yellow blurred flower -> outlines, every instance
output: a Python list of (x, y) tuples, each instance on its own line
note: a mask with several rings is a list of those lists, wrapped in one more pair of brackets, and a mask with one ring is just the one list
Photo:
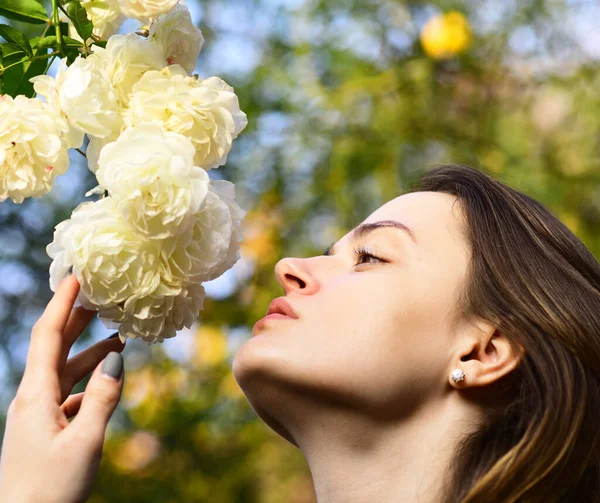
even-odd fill
[(245, 396), (239, 385), (235, 379), (232, 372), (228, 372), (221, 382), (220, 387), (220, 393), (232, 399), (237, 399), (241, 398)]
[(205, 324), (198, 329), (196, 337), (196, 353), (195, 362), (209, 366), (217, 364), (226, 359), (228, 354), (227, 349), (227, 339), (223, 330), (216, 326)]
[(276, 210), (260, 210), (260, 209), (248, 213), (244, 222), (245, 229), (244, 236), (244, 241), (240, 244), (242, 253), (260, 264), (265, 264), (271, 262), (277, 257), (278, 251), (276, 247), (276, 241), (279, 234), (282, 221), (280, 213)]
[(273, 237), (271, 232), (262, 229), (258, 229), (253, 232), (253, 237), (245, 239), (241, 246), (245, 253), (247, 255), (251, 257), (255, 260), (260, 260), (265, 257), (274, 256)]
[(122, 443), (117, 451), (112, 456), (113, 463), (120, 469), (125, 472), (133, 472), (145, 468), (159, 453), (161, 445), (160, 440), (156, 434), (146, 431), (137, 431)]
[(452, 11), (445, 14), (432, 17), (425, 25), (421, 32), (421, 43), (426, 54), (431, 57), (438, 59), (451, 58), (463, 51), (470, 45), (472, 37), (471, 29), (468, 21), (461, 12)]
[(578, 215), (572, 211), (564, 209), (566, 210), (559, 211), (558, 215), (561, 221), (576, 235), (580, 230), (580, 220)]
[(122, 395), (122, 403), (127, 408), (133, 408), (138, 406), (150, 393), (153, 388), (154, 383), (152, 374), (150, 368), (143, 368), (143, 369), (130, 372), (125, 380)]
[(181, 368), (177, 367), (161, 372), (151, 368), (147, 367), (129, 373), (125, 381), (122, 396), (122, 402), (125, 407), (129, 409), (135, 408), (148, 401), (160, 401), (170, 399), (176, 396), (182, 396), (186, 393), (189, 380), (189, 375), (187, 371)]

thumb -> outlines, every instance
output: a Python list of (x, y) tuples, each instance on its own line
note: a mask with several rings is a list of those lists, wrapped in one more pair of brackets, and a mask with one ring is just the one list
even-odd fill
[(124, 381), (123, 358), (119, 352), (111, 351), (95, 369), (85, 389), (82, 402), (78, 413), (72, 421), (71, 426), (72, 431), (83, 433), (94, 442), (103, 442), (108, 422), (114, 411), (120, 399)]

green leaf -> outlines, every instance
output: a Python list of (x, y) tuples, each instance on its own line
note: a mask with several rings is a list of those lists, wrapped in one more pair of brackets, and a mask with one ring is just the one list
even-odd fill
[[(13, 98), (17, 96), (19, 87), (24, 74), (24, 67), (23, 63), (28, 60), (26, 58), (21, 61), (21, 64), (16, 65), (6, 70), (3, 75), (4, 81), (4, 94), (10, 94)], [(4, 60), (4, 65), (7, 66), (15, 61), (10, 61)], [(13, 59), (12, 55), (10, 59)]]
[(57, 47), (57, 37), (54, 35), (50, 36), (46, 36), (40, 39), (37, 43), (38, 44), (33, 44), (34, 49), (35, 48), (53, 48)]
[(67, 47), (63, 54), (67, 59), (67, 65), (71, 65), (75, 60), (77, 57), (81, 55), (81, 54), (76, 47)]
[(49, 19), (45, 9), (41, 3), (35, 0), (0, 0), (0, 14), (7, 18), (29, 23), (38, 24), (48, 23)]
[(3, 57), (7, 57), (11, 55), (16, 53), (25, 54), (25, 53), (22, 49), (18, 47), (13, 44), (5, 43), (7, 44), (0, 44), (0, 49), (2, 53)]
[(61, 34), (63, 37), (68, 36), (69, 32), (69, 24), (70, 23), (61, 21), (59, 24)]
[(18, 61), (25, 61), (29, 60), (29, 56), (26, 55), (21, 49), (17, 48), (14, 51), (15, 47), (10, 44), (1, 44), (0, 47), (2, 48), (3, 56), (3, 64), (5, 67)]
[[(47, 36), (39, 40), (33, 47), (42, 48), (58, 48), (58, 44), (57, 37), (54, 35), (50, 36)], [(79, 41), (70, 37), (62, 37), (64, 43), (66, 47), (81, 47), (84, 45)]]
[(91, 44), (94, 45), (96, 45), (100, 47), (105, 48), (107, 44), (107, 40), (98, 40), (100, 41), (95, 41)]
[(78, 1), (73, 1), (67, 4), (67, 15), (72, 22), (77, 32), (83, 40), (87, 40), (91, 36), (93, 27), (92, 23), (88, 18), (85, 10)]
[(0, 75), (0, 94), (5, 94), (4, 91), (4, 76), (2, 75)]
[(66, 36), (62, 36), (63, 40), (67, 48), (68, 47), (83, 47), (84, 45), (83, 43), (78, 40), (71, 37)]
[(0, 24), (0, 35), (9, 43), (11, 43), (22, 49), (28, 56), (32, 57), (33, 55), (32, 47), (24, 35), (12, 27), (8, 25), (4, 24)]
[[(22, 52), (16, 52), (4, 57), (4, 66), (6, 67), (11, 64), (18, 63), (4, 71), (5, 93), (14, 97), (21, 94), (31, 98), (35, 96), (35, 92), (32, 83), (28, 80), (37, 75), (41, 75), (45, 73), (48, 62), (48, 58), (36, 59), (32, 60)], [(47, 48), (37, 48), (34, 53), (34, 57), (38, 57), (47, 55)]]
[(32, 83), (28, 80), (35, 76), (44, 74), (48, 63), (47, 59), (32, 60), (30, 63), (25, 63), (24, 68), (24, 73), (18, 86), (17, 90), (17, 94), (23, 94), (32, 99), (36, 94)]

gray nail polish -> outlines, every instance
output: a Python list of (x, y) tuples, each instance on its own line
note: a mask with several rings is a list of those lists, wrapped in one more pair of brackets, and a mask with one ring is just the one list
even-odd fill
[(118, 336), (119, 334), (119, 332), (117, 332), (108, 337), (105, 339), (112, 339)]
[(117, 352), (111, 351), (105, 358), (101, 368), (102, 373), (106, 375), (110, 376), (118, 380), (122, 374), (123, 368), (123, 359), (121, 354)]

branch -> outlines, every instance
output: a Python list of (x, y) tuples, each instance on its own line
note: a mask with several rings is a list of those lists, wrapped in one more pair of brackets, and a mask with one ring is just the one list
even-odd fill
[(58, 13), (58, 7), (62, 8), (58, 2), (58, 0), (52, 0), (52, 18), (55, 28), (56, 35), (60, 50), (61, 53), (64, 53), (64, 48), (61, 31), (60, 30), (60, 23)]
[(23, 59), (13, 63), (7, 66), (0, 67), (0, 77), (8, 69), (14, 66), (28, 62), (35, 61), (33, 60), (47, 59), (57, 55), (61, 53), (58, 51), (54, 51), (54, 52), (46, 54), (41, 55), (37, 55), (31, 58)]

